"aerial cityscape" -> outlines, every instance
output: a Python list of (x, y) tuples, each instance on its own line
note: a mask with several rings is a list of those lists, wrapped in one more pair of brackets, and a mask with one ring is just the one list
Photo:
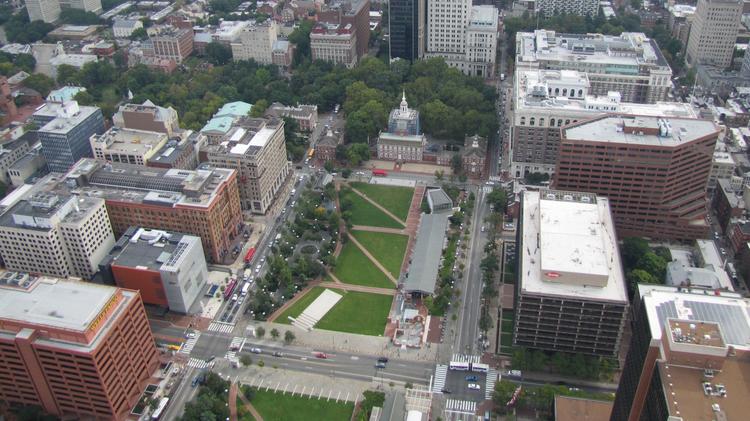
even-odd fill
[(750, 0), (0, 0), (0, 421), (238, 421), (737, 421), (750, 419), (750, 109)]

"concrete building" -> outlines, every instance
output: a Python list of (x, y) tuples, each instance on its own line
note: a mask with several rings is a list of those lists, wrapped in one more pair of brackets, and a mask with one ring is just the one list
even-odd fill
[(73, 276), (90, 280), (98, 270), (98, 265), (115, 242), (104, 201), (97, 198), (83, 197), (45, 192), (39, 192), (25, 197), (6, 210), (0, 217), (0, 250), (6, 267), (11, 270), (46, 274), (61, 277)]
[(97, 15), (102, 13), (103, 9), (101, 2), (101, 0), (59, 0), (61, 9), (69, 9), (69, 8), (82, 10), (86, 12), (91, 12), (97, 14)]
[(146, 165), (152, 167), (170, 169), (177, 169), (194, 170), (198, 165), (198, 148), (206, 142), (206, 138), (201, 133), (189, 132), (189, 134), (181, 139), (179, 138), (171, 139), (164, 144), (161, 149), (157, 150), (152, 159), (149, 160)]
[(49, 23), (55, 23), (59, 18), (61, 9), (59, 0), (25, 0), (26, 8), (27, 9), (30, 21), (40, 20)]
[(391, 60), (398, 58), (413, 62), (423, 57), (425, 48), (426, 18), (426, 0), (392, 0), (388, 3), (389, 23), (387, 21), (389, 37), (389, 51)]
[(45, 177), (36, 184), (41, 191), (74, 192), (82, 196), (103, 198), (105, 202), (112, 227), (116, 235), (121, 235), (131, 226), (144, 226), (149, 228), (195, 235), (201, 238), (208, 260), (219, 263), (231, 250), (233, 241), (240, 231), (242, 219), (239, 203), (236, 171), (219, 168), (190, 171), (178, 169), (166, 169), (146, 167), (128, 164), (108, 163), (91, 159), (82, 159), (63, 177)]
[(735, 170), (735, 163), (730, 154), (725, 152), (719, 152), (715, 151), (713, 155), (711, 171), (707, 188), (712, 191), (716, 186), (719, 179), (723, 179), (730, 180), (734, 174)]
[(270, 120), (246, 118), (236, 123), (219, 144), (207, 146), (206, 150), (209, 163), (215, 167), (235, 169), (237, 173), (240, 202), (242, 209), (257, 214), (265, 214), (276, 199), (278, 193), (291, 173), (291, 164), (287, 159), (283, 120)]
[(13, 164), (19, 160), (31, 150), (32, 144), (24, 137), (4, 143), (0, 144), (0, 182), (7, 185), (10, 179), (7, 171)]
[(513, 111), (510, 124), (511, 130), (510, 154), (511, 158), (511, 174), (518, 178), (533, 173), (554, 174), (559, 152), (561, 127), (603, 115), (620, 113), (657, 116), (697, 118), (696, 112), (690, 104), (658, 102), (654, 104), (625, 103), (619, 92), (610, 92), (602, 96), (592, 95), (590, 75), (583, 72), (568, 70), (518, 70), (514, 79), (513, 98)]
[(93, 156), (89, 140), (92, 135), (104, 133), (104, 120), (100, 108), (92, 106), (79, 106), (76, 100), (64, 103), (48, 103), (33, 114), (33, 119), (40, 127), (38, 131), (38, 137), (42, 145), (42, 150), (50, 171), (65, 172), (81, 158)]
[(429, 208), (431, 214), (451, 212), (453, 208), (453, 202), (450, 197), (443, 189), (439, 188), (440, 189), (430, 189), (426, 191), (426, 195)]
[(178, 115), (176, 110), (171, 107), (159, 107), (149, 100), (147, 100), (142, 104), (130, 104), (121, 105), (112, 118), (114, 125), (121, 128), (162, 133), (166, 134), (170, 138), (176, 136), (180, 132)]
[(514, 345), (544, 350), (612, 357), (617, 355), (628, 312), (628, 299), (609, 199), (593, 194), (543, 189), (539, 191), (524, 191), (521, 201), (521, 214), (517, 231), (518, 273), (513, 341)]
[(158, 354), (140, 296), (137, 292), (96, 284), (33, 276), (26, 273), (4, 272), (0, 275), (0, 358), (4, 362), (0, 367), (0, 400), (8, 404), (40, 406), (43, 411), (61, 419), (103, 419), (119, 421), (126, 420), (152, 376), (159, 367)]
[(379, 159), (394, 160), (402, 162), (413, 161), (422, 161), (425, 146), (427, 142), (425, 137), (421, 132), (421, 130), (418, 110), (409, 108), (404, 92), (399, 108), (392, 110), (389, 116), (388, 127), (388, 131), (380, 133), (377, 142), (377, 155)]
[(193, 52), (193, 33), (192, 29), (168, 27), (157, 34), (149, 37), (154, 57), (173, 60), (178, 64), (183, 63), (181, 62)]
[(142, 22), (138, 19), (115, 19), (112, 26), (113, 30), (113, 34), (115, 38), (127, 38), (131, 36), (134, 31), (140, 28), (144, 28)]
[(119, 287), (139, 291), (144, 303), (165, 307), (172, 311), (183, 313), (198, 312), (200, 308), (192, 308), (205, 292), (208, 276), (206, 262), (200, 238), (185, 234), (134, 227), (130, 227), (117, 242), (102, 266), (106, 267), (105, 271)]
[(694, 21), (691, 28), (687, 46), (686, 59), (691, 66), (702, 64), (725, 68), (731, 65), (743, 7), (743, 0), (698, 0)]
[(458, 6), (455, 2), (448, 0), (427, 1), (427, 32), (426, 57), (443, 57), (449, 66), (457, 68), (465, 74), (487, 78), (493, 76), (495, 67), (498, 26), (498, 10), (493, 6), (471, 6), (471, 0), (462, 0)]
[(485, 138), (474, 135), (465, 138), (464, 148), (461, 155), (462, 163), (462, 169), (468, 177), (475, 179), (483, 179), (487, 174), (486, 162), (487, 148), (487, 141)]
[(683, 52), (687, 47), (691, 27), (695, 16), (696, 7), (685, 4), (676, 4), (669, 6), (668, 11), (669, 11), (667, 23), (672, 36), (680, 41), (683, 46)]
[(121, 128), (115, 126), (111, 128), (102, 135), (93, 135), (90, 139), (91, 148), (93, 152), (94, 158), (114, 162), (141, 165), (147, 165), (160, 149), (167, 143), (168, 139), (167, 135), (162, 133)]
[(286, 106), (278, 102), (270, 105), (265, 113), (266, 117), (279, 119), (285, 117), (291, 118), (296, 121), (299, 127), (299, 130), (306, 132), (311, 132), (317, 127), (318, 121), (318, 105), (299, 104), (296, 106)]
[(237, 37), (231, 44), (232, 54), (235, 61), (252, 59), (261, 64), (269, 65), (273, 63), (273, 52), (274, 44), (278, 39), (279, 28), (277, 23), (271, 19), (261, 24), (257, 24), (245, 27), (240, 31)]
[(745, 375), (750, 369), (748, 339), (750, 335), (750, 302), (735, 293), (717, 291), (709, 294), (700, 289), (651, 285), (639, 285), (634, 300), (632, 336), (610, 419), (614, 421), (633, 420), (702, 419), (732, 420), (745, 418), (747, 411), (747, 398), (750, 388)]
[(538, 12), (544, 16), (552, 16), (558, 14), (565, 14), (596, 17), (598, 15), (599, 5), (599, 0), (536, 0), (536, 7)]
[(341, 25), (329, 25), (318, 23), (312, 30), (310, 34), (310, 46), (313, 60), (321, 60), (328, 61), (334, 64), (342, 64), (349, 68), (353, 68), (358, 62), (357, 47), (358, 43), (355, 29), (351, 24)]
[(36, 144), (33, 148), (18, 160), (11, 165), (7, 170), (7, 174), (11, 185), (15, 187), (19, 187), (28, 182), (33, 182), (33, 179), (40, 176), (46, 175), (46, 162), (41, 150), (41, 144)]
[(553, 184), (558, 189), (588, 191), (608, 197), (619, 236), (640, 236), (663, 239), (687, 239), (704, 238), (708, 233), (706, 189), (711, 169), (713, 151), (721, 129), (710, 121), (684, 118), (666, 118), (626, 115), (608, 115), (562, 127), (559, 156)]
[(666, 100), (672, 85), (672, 71), (655, 41), (646, 37), (644, 33), (632, 33), (624, 32), (618, 36), (595, 34), (560, 34), (543, 29), (532, 32), (517, 32), (516, 37), (516, 69), (576, 70), (587, 74), (590, 84), (590, 93), (599, 96), (606, 95), (611, 91), (620, 92), (622, 101), (641, 103), (653, 103)]

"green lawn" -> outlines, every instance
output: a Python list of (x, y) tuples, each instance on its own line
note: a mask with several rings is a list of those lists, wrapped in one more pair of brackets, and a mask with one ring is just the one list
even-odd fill
[(504, 347), (511, 347), (512, 345), (512, 334), (508, 334), (505, 333), (501, 334), (501, 346)]
[(319, 287), (313, 287), (307, 294), (300, 298), (297, 302), (282, 313), (275, 321), (276, 323), (287, 324), (292, 324), (288, 317), (297, 317), (323, 292), (325, 288)]
[(508, 332), (508, 333), (512, 333), (513, 329), (513, 324), (512, 320), (502, 320), (502, 323), (501, 330), (503, 333)]
[(396, 234), (352, 230), (351, 232), (354, 236), (394, 277), (399, 278), (401, 266), (405, 255), (408, 240), (408, 236)]
[(393, 296), (351, 291), (347, 291), (342, 299), (316, 324), (315, 328), (320, 329), (376, 336), (383, 335)]
[(347, 421), (351, 418), (354, 408), (353, 403), (338, 403), (321, 399), (295, 396), (256, 389), (254, 398), (251, 403), (265, 420), (308, 421)]
[(340, 254), (336, 261), (336, 266), (333, 272), (342, 282), (352, 284), (385, 288), (395, 288), (394, 283), (389, 280), (384, 273), (369, 260), (355, 244), (349, 242), (344, 245)]
[(362, 193), (366, 195), (372, 200), (387, 209), (401, 220), (406, 221), (410, 207), (414, 190), (413, 188), (406, 187), (390, 186), (370, 184), (359, 182), (352, 182), (351, 186), (355, 188)]
[(395, 220), (349, 189), (342, 189), (340, 193), (340, 199), (349, 198), (352, 204), (352, 208), (350, 211), (352, 215), (351, 222), (354, 225), (361, 225), (400, 229), (404, 228), (404, 225)]

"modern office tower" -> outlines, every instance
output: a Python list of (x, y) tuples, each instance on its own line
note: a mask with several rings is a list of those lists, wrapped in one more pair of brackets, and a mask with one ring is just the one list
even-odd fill
[(721, 129), (711, 121), (685, 118), (664, 118), (649, 116), (621, 115), (608, 115), (580, 122), (562, 128), (558, 161), (553, 182), (556, 189), (587, 191), (608, 197), (618, 232), (621, 237), (636, 236), (664, 239), (688, 239), (703, 238), (708, 235), (706, 187), (711, 170), (713, 152)]
[(114, 125), (121, 128), (163, 133), (171, 138), (180, 132), (178, 115), (176, 110), (171, 107), (161, 107), (154, 104), (150, 100), (146, 100), (143, 104), (132, 104), (132, 103), (121, 105), (112, 118)]
[(62, 419), (126, 420), (148, 383), (149, 379), (159, 367), (158, 354), (139, 292), (97, 284), (34, 276), (25, 273), (5, 272), (0, 275), (0, 361), (0, 401), (10, 404), (39, 406), (46, 412)]
[(61, 9), (59, 0), (25, 0), (26, 7), (30, 21), (40, 20), (49, 23), (55, 23), (59, 18)]
[(180, 28), (168, 27), (155, 35), (150, 37), (150, 42), (153, 49), (153, 56), (159, 58), (170, 59), (179, 64), (193, 52), (193, 40), (194, 34), (192, 28)]
[(652, 103), (666, 100), (671, 86), (672, 71), (655, 41), (646, 37), (644, 33), (630, 33), (624, 32), (619, 36), (596, 34), (559, 34), (544, 29), (531, 32), (517, 32), (516, 37), (516, 69), (576, 70), (587, 73), (591, 86), (590, 93), (594, 95), (606, 95), (611, 91), (620, 92), (623, 102)]
[(209, 163), (215, 167), (235, 169), (237, 173), (240, 203), (243, 210), (247, 210), (257, 214), (265, 214), (276, 198), (278, 193), (290, 174), (291, 163), (287, 159), (283, 120), (269, 120), (247, 117), (236, 123), (219, 144), (206, 146), (206, 151)]
[(692, 66), (703, 64), (724, 68), (731, 66), (737, 36), (740, 25), (740, 20), (743, 10), (743, 0), (698, 0), (694, 19), (690, 31), (687, 47), (686, 60)]
[(234, 60), (254, 60), (259, 63), (267, 65), (273, 63), (273, 47), (278, 38), (279, 27), (277, 23), (271, 19), (263, 23), (251, 25), (242, 29), (235, 41), (230, 43)]
[(39, 181), (40, 189), (51, 191), (75, 192), (81, 196), (101, 198), (105, 200), (108, 215), (115, 235), (122, 235), (131, 226), (142, 226), (154, 229), (191, 234), (201, 238), (207, 257), (210, 261), (218, 262), (231, 252), (232, 242), (239, 232), (242, 222), (236, 172), (230, 169), (217, 168), (192, 170), (154, 168), (128, 164), (110, 163), (92, 159), (82, 159), (63, 178), (53, 174)]
[(92, 135), (104, 133), (104, 120), (100, 108), (92, 106), (79, 106), (75, 100), (63, 103), (57, 103), (49, 102), (33, 114), (33, 119), (40, 127), (38, 131), (38, 137), (42, 145), (42, 150), (50, 171), (55, 172), (65, 172), (81, 158), (93, 156), (89, 140)]
[(424, 56), (425, 40), (426, 0), (391, 0), (388, 5), (389, 19), (389, 45), (390, 59), (399, 58), (413, 62)]
[(179, 233), (135, 227), (130, 227), (114, 246), (109, 255), (102, 263), (105, 279), (112, 280), (120, 287), (139, 291), (144, 303), (160, 306), (181, 313), (189, 313), (194, 305), (205, 293), (208, 275), (206, 262), (200, 238)]
[(617, 421), (659, 420), (738, 420), (747, 418), (747, 398), (750, 394), (748, 375), (750, 371), (750, 302), (738, 294), (726, 292), (708, 292), (703, 289), (649, 285), (639, 285), (633, 304), (632, 336), (610, 420)]
[(524, 70), (518, 69), (516, 73), (512, 98), (513, 112), (510, 118), (511, 134), (510, 152), (511, 158), (511, 173), (516, 177), (523, 177), (531, 173), (542, 173), (551, 175), (554, 171), (558, 156), (560, 140), (560, 127), (605, 114), (620, 113), (643, 115), (696, 118), (697, 114), (692, 106), (687, 103), (658, 102), (654, 104), (645, 104), (625, 102), (619, 92), (612, 91), (600, 96), (592, 95), (590, 75), (584, 72), (569, 70)]
[(0, 250), (6, 267), (11, 270), (47, 274), (64, 278), (71, 276), (91, 279), (98, 270), (98, 265), (114, 244), (114, 238), (104, 201), (98, 198), (43, 192), (37, 192), (19, 201), (0, 215)]
[(517, 231), (518, 274), (513, 339), (514, 345), (545, 350), (613, 357), (617, 355), (627, 315), (628, 299), (609, 202), (607, 198), (588, 193), (542, 189), (541, 191), (524, 191), (521, 201), (521, 214)]
[(564, 14), (596, 17), (598, 14), (599, 4), (599, 0), (537, 0), (536, 7), (539, 13), (545, 16), (552, 16), (556, 14)]
[(312, 30), (310, 34), (310, 47), (313, 60), (321, 60), (330, 62), (334, 64), (342, 64), (349, 68), (353, 68), (358, 61), (357, 50), (358, 41), (355, 29), (351, 24), (330, 25), (319, 23)]

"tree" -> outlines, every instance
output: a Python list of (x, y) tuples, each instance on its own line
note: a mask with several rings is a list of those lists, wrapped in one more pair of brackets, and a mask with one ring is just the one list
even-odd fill
[(328, 160), (324, 163), (324, 169), (328, 172), (330, 173), (335, 171), (334, 164), (332, 161)]
[(453, 214), (449, 219), (452, 226), (456, 227), (460, 226), (463, 222), (464, 218), (464, 214), (459, 211), (457, 211), (453, 213)]
[(310, 33), (314, 24), (313, 20), (303, 20), (295, 30), (289, 35), (288, 40), (294, 44), (295, 44), (295, 49), (293, 63), (295, 67), (304, 61), (308, 61), (311, 59), (310, 40)]
[(366, 161), (370, 159), (370, 150), (368, 145), (363, 143), (358, 143), (349, 145), (347, 152), (347, 157), (351, 166), (360, 166), (361, 162)]
[(287, 330), (284, 335), (284, 342), (288, 345), (292, 343), (296, 338), (295, 334), (292, 331), (288, 330)]
[(91, 94), (86, 91), (79, 91), (74, 97), (75, 100), (81, 105), (87, 106), (96, 104), (95, 103), (95, 99)]
[(442, 181), (444, 177), (444, 171), (442, 170), (436, 170), (434, 174), (437, 181)]
[(272, 338), (275, 340), (279, 338), (280, 334), (280, 332), (275, 328), (273, 328), (270, 333)]
[(250, 113), (251, 117), (262, 117), (269, 106), (269, 104), (267, 100), (263, 99), (260, 99), (254, 103), (252, 107)]
[(55, 84), (54, 80), (47, 76), (43, 74), (39, 73), (35, 73), (24, 79), (22, 83), (25, 87), (36, 90), (42, 97), (46, 97), (53, 88), (54, 88)]
[(52, 24), (38, 20), (30, 22), (27, 11), (25, 8), (18, 13), (11, 16), (6, 23), (4, 27), (7, 38), (9, 42), (15, 42), (25, 44), (33, 43), (42, 39), (56, 27)]
[(252, 363), (252, 358), (248, 355), (241, 355), (239, 359), (243, 366), (250, 366)]
[(492, 206), (495, 212), (504, 213), (507, 209), (507, 194), (505, 190), (501, 188), (494, 188), (487, 196), (487, 200)]
[(255, 329), (256, 336), (259, 338), (263, 338), (266, 332), (265, 330), (266, 329), (261, 326), (260, 326)]
[(57, 80), (58, 84), (63, 85), (76, 85), (80, 83), (78, 76), (79, 70), (75, 67), (70, 65), (64, 64), (58, 65), (57, 74)]
[(97, 25), (103, 22), (99, 16), (92, 12), (88, 12), (81, 9), (67, 8), (61, 10), (59, 18), (63, 23), (75, 25)]
[(624, 266), (626, 270), (635, 267), (639, 259), (644, 255), (649, 252), (650, 249), (646, 240), (636, 237), (630, 237), (622, 240), (622, 244), (620, 248)]
[(342, 173), (342, 177), (346, 179), (347, 177), (348, 179), (352, 172), (352, 170), (348, 168), (343, 168), (341, 172)]
[(148, 38), (148, 34), (146, 29), (142, 27), (138, 28), (136, 28), (129, 37), (130, 40), (144, 40)]
[(206, 45), (205, 52), (208, 60), (211, 64), (218, 65), (224, 65), (231, 61), (232, 57), (232, 52), (230, 48), (224, 44), (216, 42), (212, 42)]
[(667, 262), (661, 257), (650, 251), (649, 251), (641, 257), (636, 264), (636, 267), (644, 270), (653, 276), (656, 280), (660, 282), (664, 280), (666, 276), (666, 272)]
[(514, 394), (517, 387), (515, 384), (507, 380), (501, 380), (495, 383), (495, 387), (492, 399), (495, 406), (495, 409), (504, 413), (508, 410), (508, 404), (511, 400)]

